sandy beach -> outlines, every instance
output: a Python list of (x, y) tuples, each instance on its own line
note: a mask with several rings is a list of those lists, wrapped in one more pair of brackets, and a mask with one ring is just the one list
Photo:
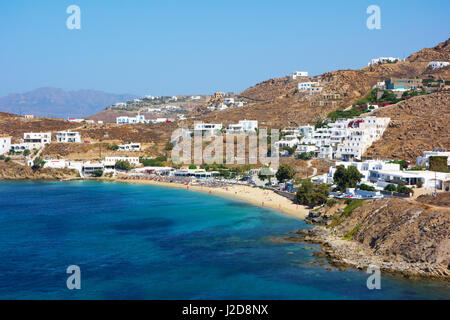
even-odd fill
[(201, 192), (217, 196), (240, 200), (248, 202), (258, 206), (272, 209), (293, 217), (298, 218), (303, 220), (308, 215), (309, 211), (305, 206), (293, 204), (290, 200), (271, 191), (249, 186), (237, 185), (222, 187), (213, 187), (190, 185), (186, 185), (178, 183), (173, 183), (148, 180), (134, 180), (112, 179), (103, 179), (101, 180), (114, 182), (151, 185), (189, 190), (197, 192)]

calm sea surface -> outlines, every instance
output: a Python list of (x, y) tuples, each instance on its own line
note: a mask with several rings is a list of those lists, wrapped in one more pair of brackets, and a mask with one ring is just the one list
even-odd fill
[[(325, 260), (312, 256), (314, 251), (320, 251), (319, 246), (300, 243), (275, 243), (269, 238), (284, 236), (297, 229), (308, 227), (304, 222), (284, 216), (273, 211), (240, 202), (189, 191), (150, 186), (95, 182), (58, 182), (46, 183), (24, 182), (0, 182), (0, 299), (424, 299), (450, 299), (450, 285), (441, 282), (409, 280), (382, 274), (380, 290), (368, 290), (366, 286), (367, 273), (355, 270), (340, 271), (329, 266)], [(67, 275), (66, 270), (69, 265), (78, 265), (81, 269), (81, 290), (68, 290), (66, 286)]]

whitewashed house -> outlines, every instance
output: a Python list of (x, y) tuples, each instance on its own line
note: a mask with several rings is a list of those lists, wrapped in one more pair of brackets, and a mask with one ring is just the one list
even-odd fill
[(450, 63), (449, 62), (439, 61), (432, 61), (427, 65), (433, 69), (436, 69), (445, 67), (450, 65)]
[(11, 148), (11, 137), (0, 137), (0, 155), (1, 155), (5, 154), (9, 152)]
[(373, 59), (368, 64), (368, 66), (372, 66), (385, 63), (392, 63), (396, 62), (400, 60), (399, 58), (389, 57), (381, 57)]
[(339, 166), (344, 166), (346, 169), (350, 166), (356, 167), (357, 169), (362, 175), (361, 183), (365, 184), (370, 183), (369, 179), (370, 175), (370, 171), (383, 170), (400, 171), (400, 165), (395, 163), (390, 163), (386, 161), (380, 160), (369, 160), (362, 162), (357, 162), (339, 161), (335, 163), (335, 165), (330, 167), (327, 177), (327, 183), (333, 183), (333, 178), (336, 171)]
[(80, 143), (81, 141), (81, 137), (79, 132), (61, 131), (59, 132), (57, 132), (56, 136), (57, 142), (64, 143)]
[(11, 145), (11, 149), (15, 151), (23, 151), (27, 149), (29, 150), (42, 148), (46, 145), (51, 143), (51, 132), (38, 133), (34, 133), (30, 132), (31, 133), (24, 133), (24, 136), (23, 143), (17, 144), (13, 144)]
[(300, 82), (302, 83), (298, 83), (298, 90), (304, 91), (308, 91), (311, 87), (318, 86), (319, 86), (319, 82)]
[(132, 165), (137, 166), (140, 164), (139, 159), (138, 157), (105, 157), (104, 161), (103, 162), (104, 167), (108, 169), (114, 169), (116, 162), (121, 161), (126, 161), (130, 163)]
[(289, 147), (292, 148), (299, 144), (300, 142), (297, 137), (296, 135), (287, 135), (285, 136), (284, 136), (283, 140), (282, 140), (275, 142), (275, 146), (277, 146), (280, 150), (285, 147)]
[(220, 124), (204, 123), (195, 123), (194, 126), (194, 134), (197, 133), (214, 135), (222, 130), (223, 126), (220, 122)]
[(141, 115), (139, 114), (135, 117), (122, 116), (116, 118), (116, 123), (119, 124), (137, 124), (148, 123), (148, 119), (147, 121), (144, 115)]
[(258, 121), (256, 120), (240, 120), (238, 124), (230, 124), (228, 127), (227, 133), (228, 132), (245, 132), (250, 131), (255, 132), (258, 128)]
[(294, 78), (294, 80), (298, 78), (299, 77), (308, 77), (308, 72), (304, 71), (296, 71), (294, 72), (290, 75), (293, 80)]

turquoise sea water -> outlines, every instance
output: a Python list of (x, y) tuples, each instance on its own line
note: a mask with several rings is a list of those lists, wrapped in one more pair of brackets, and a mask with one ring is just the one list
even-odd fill
[[(441, 282), (409, 280), (382, 274), (380, 290), (368, 290), (366, 286), (367, 274), (356, 270), (328, 270), (328, 263), (312, 263), (324, 260), (312, 256), (313, 252), (321, 250), (318, 246), (300, 243), (275, 243), (269, 238), (284, 236), (297, 229), (309, 227), (302, 221), (287, 217), (270, 210), (231, 200), (189, 191), (150, 186), (95, 182), (58, 182), (46, 183), (24, 182), (1, 182), (0, 189), (0, 299), (423, 299), (450, 299), (449, 285)], [(68, 290), (66, 268), (70, 265), (78, 265), (81, 269), (81, 290)]]

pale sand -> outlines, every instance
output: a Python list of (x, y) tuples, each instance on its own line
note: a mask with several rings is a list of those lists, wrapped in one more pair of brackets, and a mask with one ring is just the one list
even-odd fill
[(310, 211), (307, 208), (301, 205), (297, 205), (285, 197), (281, 196), (270, 190), (265, 190), (254, 187), (240, 185), (226, 186), (228, 187), (213, 188), (205, 186), (197, 186), (174, 183), (163, 182), (148, 180), (132, 180), (110, 179), (101, 179), (107, 181), (136, 184), (151, 185), (182, 189), (201, 192), (217, 196), (225, 197), (245, 201), (261, 207), (270, 208), (290, 216), (304, 220)]

